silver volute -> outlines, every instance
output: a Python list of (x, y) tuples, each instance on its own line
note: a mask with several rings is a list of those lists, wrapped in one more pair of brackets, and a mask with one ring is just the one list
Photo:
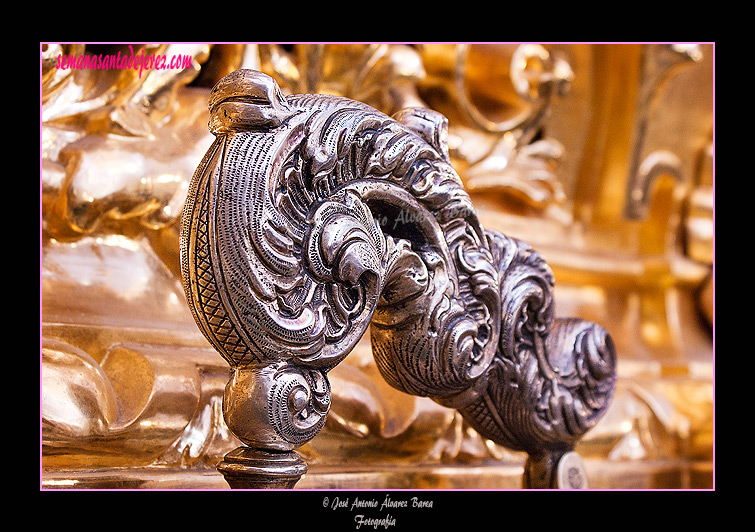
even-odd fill
[[(200, 330), (232, 369), (224, 400), (224, 416), (230, 430), (246, 445), (224, 459), (219, 468), (234, 487), (291, 487), (306, 469), (294, 450), (315, 437), (326, 422), (330, 401), (328, 374), (369, 330), (373, 353), (381, 374), (390, 385), (406, 393), (428, 397), (458, 410), (481, 435), (509, 448), (530, 454), (524, 483), (529, 487), (584, 486), (583, 473), (573, 447), (604, 413), (615, 389), (615, 351), (609, 334), (600, 326), (582, 320), (556, 318), (553, 297), (554, 276), (544, 259), (527, 244), (481, 226), (471, 201), (448, 157), (445, 117), (428, 109), (405, 109), (391, 118), (360, 102), (328, 95), (283, 96), (274, 79), (255, 71), (239, 70), (220, 80), (210, 94), (210, 127), (215, 139), (193, 177), (182, 220), (181, 243), (183, 281), (189, 305)], [(564, 457), (572, 466), (558, 465)]]

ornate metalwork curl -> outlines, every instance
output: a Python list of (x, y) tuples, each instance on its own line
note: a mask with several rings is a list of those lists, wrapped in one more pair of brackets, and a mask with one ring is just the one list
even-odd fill
[[(239, 70), (223, 78), (210, 92), (210, 130), (217, 136), (193, 178), (183, 216), (181, 236), (182, 268), (186, 296), (199, 328), (233, 369), (224, 400), (225, 422), (248, 447), (266, 453), (289, 453), (315, 436), (325, 422), (329, 405), (328, 372), (344, 358), (370, 327), (372, 348), (380, 373), (394, 388), (457, 408), (482, 435), (511, 448), (525, 450), (537, 461), (568, 452), (605, 411), (614, 387), (615, 355), (609, 334), (593, 323), (553, 318), (553, 275), (543, 259), (521, 242), (482, 228), (470, 199), (448, 157), (445, 117), (428, 109), (406, 109), (391, 118), (360, 102), (322, 94), (284, 97), (273, 79), (256, 71)], [(219, 469), (239, 477), (239, 453)], [(269, 460), (268, 475), (281, 460)], [(252, 468), (259, 477), (258, 456)]]

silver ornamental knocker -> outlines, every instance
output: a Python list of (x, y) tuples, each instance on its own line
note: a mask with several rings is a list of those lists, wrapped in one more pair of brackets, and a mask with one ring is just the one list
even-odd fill
[(447, 122), (444, 116), (425, 108), (406, 109), (391, 118), (360, 102), (327, 95), (283, 95), (273, 78), (256, 71), (238, 70), (221, 79), (209, 94), (210, 129), (216, 137), (193, 177), (183, 215), (181, 237), (182, 271), (186, 296), (199, 329), (232, 368), (223, 403), (225, 422), (245, 445), (228, 454), (218, 467), (232, 487), (293, 487), (307, 467), (294, 450), (315, 437), (326, 422), (330, 404), (329, 371), (342, 361), (370, 327), (372, 349), (379, 372), (392, 387), (457, 409), (480, 434), (510, 449), (529, 453), (523, 482), (526, 487), (584, 487), (586, 479), (574, 445), (604, 414), (615, 387), (615, 351), (608, 332), (590, 321), (554, 318), (553, 273), (541, 256), (522, 242), (482, 228), (469, 197), (450, 162), (446, 142)]

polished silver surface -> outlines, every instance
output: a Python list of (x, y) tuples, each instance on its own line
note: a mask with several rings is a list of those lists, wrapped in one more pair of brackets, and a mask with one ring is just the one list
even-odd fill
[[(200, 330), (232, 368), (222, 407), (228, 428), (249, 448), (233, 455), (235, 465), (252, 451), (290, 457), (295, 449), (315, 437), (326, 421), (330, 403), (329, 373), (368, 331), (379, 372), (392, 387), (458, 409), (480, 434), (511, 449), (526, 451), (535, 463), (550, 463), (565, 455), (605, 412), (615, 386), (615, 351), (609, 334), (598, 325), (580, 320), (556, 318), (553, 300), (553, 274), (543, 258), (526, 244), (481, 226), (471, 201), (448, 157), (446, 118), (426, 108), (405, 109), (391, 118), (364, 104), (340, 97), (321, 95), (283, 96), (274, 79), (253, 70), (238, 70), (219, 81), (210, 94), (210, 128), (216, 138), (193, 177), (183, 216), (181, 236), (182, 271), (186, 296)], [(248, 487), (265, 486), (265, 476), (275, 479), (276, 460), (271, 458), (267, 468), (256, 454), (254, 467), (220, 465), (221, 471), (255, 471)], [(558, 487), (557, 482), (548, 480), (545, 487)]]

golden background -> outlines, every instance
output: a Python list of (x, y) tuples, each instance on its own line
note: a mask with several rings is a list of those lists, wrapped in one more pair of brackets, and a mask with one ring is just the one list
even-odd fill
[[(227, 489), (214, 465), (239, 443), (223, 423), (221, 401), (229, 368), (196, 329), (184, 298), (178, 265), (178, 222), (190, 178), (212, 140), (208, 128), (207, 96), (214, 82), (236, 68), (254, 68), (275, 77), (284, 93), (321, 92), (362, 100), (389, 114), (414, 104), (434, 108), (449, 117), (449, 151), (485, 226), (524, 240), (541, 252), (556, 273), (556, 314), (597, 321), (612, 334), (619, 355), (616, 397), (601, 423), (578, 445), (592, 488), (712, 488), (714, 481), (714, 294), (714, 44), (437, 43), (429, 44), (332, 44), (213, 44), (127, 45), (41, 44), (40, 178), (41, 182), (41, 488)], [(519, 488), (524, 458), (480, 437), (451, 409), (391, 389), (377, 373), (367, 338), (330, 374), (334, 399), (324, 431), (301, 450), (311, 467), (296, 488)], [(57, 69), (59, 55), (131, 53), (143, 49), (145, 53), (192, 56), (192, 67), (183, 70)]]

